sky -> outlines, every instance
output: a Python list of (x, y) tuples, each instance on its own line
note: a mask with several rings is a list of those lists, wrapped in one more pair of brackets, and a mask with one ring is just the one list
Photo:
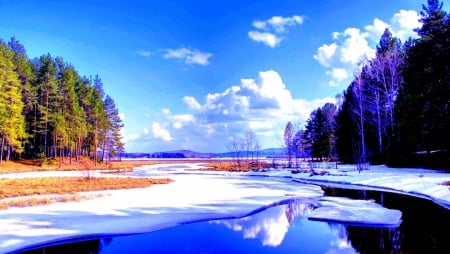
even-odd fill
[(279, 1), (271, 0), (188, 1), (176, 0), (156, 1), (134, 0), (127, 1), (91, 0), (47, 0), (43, 1), (31, 0), (12, 1), (0, 0), (0, 37), (8, 42), (13, 35), (24, 45), (30, 59), (49, 53), (54, 57), (60, 56), (67, 62), (73, 64), (81, 76), (100, 76), (105, 92), (115, 100), (124, 124), (123, 132), (126, 152), (150, 152), (186, 149), (202, 152), (227, 152), (232, 141), (242, 137), (246, 131), (253, 130), (262, 148), (281, 147), (284, 128), (289, 120), (298, 128), (304, 127), (311, 111), (328, 102), (335, 102), (336, 96), (347, 88), (361, 63), (374, 56), (374, 50), (385, 28), (390, 28), (393, 34), (403, 41), (416, 35), (413, 29), (420, 26), (418, 14), (426, 0), (372, 0), (364, 1), (318, 0), (314, 1), (290, 0)]

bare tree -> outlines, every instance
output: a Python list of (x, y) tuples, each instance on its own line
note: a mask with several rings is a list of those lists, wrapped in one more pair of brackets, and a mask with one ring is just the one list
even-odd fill
[(400, 85), (403, 81), (401, 71), (401, 67), (403, 63), (403, 57), (400, 48), (401, 42), (393, 36), (387, 28), (383, 34), (377, 47), (377, 53), (375, 58), (370, 61), (366, 67), (366, 72), (365, 74), (369, 80), (368, 87), (369, 94), (372, 97), (368, 99), (370, 110), (374, 116), (367, 120), (369, 123), (377, 128), (379, 152), (381, 155), (384, 150), (383, 137), (386, 137), (388, 132), (391, 136), (394, 131), (394, 107)]
[(364, 90), (364, 85), (365, 83), (361, 73), (356, 76), (354, 81), (351, 85), (351, 90), (353, 97), (353, 103), (352, 107), (353, 109), (351, 112), (356, 128), (358, 134), (358, 138), (357, 142), (353, 142), (354, 146), (354, 154), (357, 163), (358, 171), (366, 169), (367, 163), (367, 151), (365, 141), (365, 131), (364, 126), (365, 122), (366, 100)]
[(289, 121), (286, 126), (285, 128), (284, 135), (284, 143), (286, 151), (286, 155), (288, 160), (288, 168), (291, 168), (292, 166), (292, 162), (294, 150), (294, 137), (295, 131), (294, 133), (294, 128), (291, 122)]
[[(255, 151), (254, 146), (256, 139), (256, 137), (254, 131), (251, 129), (250, 129), (246, 131), (244, 135), (244, 139), (246, 156), (246, 162), (247, 166), (253, 164), (254, 160), (254, 155)], [(251, 158), (251, 160), (249, 163), (249, 159)]]
[(237, 138), (234, 136), (233, 136), (231, 141), (227, 146), (228, 149), (232, 154), (234, 165), (236, 167), (238, 167), (238, 169), (241, 169), (242, 165), (242, 151), (244, 146), (244, 142), (239, 138)]

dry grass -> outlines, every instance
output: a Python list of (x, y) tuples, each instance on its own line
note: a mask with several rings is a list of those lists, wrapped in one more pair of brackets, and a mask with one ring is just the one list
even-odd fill
[(119, 189), (142, 188), (148, 187), (154, 184), (162, 184), (171, 182), (173, 180), (167, 179), (133, 178), (112, 178), (108, 177), (102, 178), (91, 178), (89, 179), (81, 177), (44, 177), (42, 178), (8, 179), (0, 179), (0, 199), (33, 195), (58, 194), (73, 194), (79, 192)]
[(30, 160), (25, 160), (3, 161), (0, 165), (0, 174), (39, 171), (67, 170), (68, 171), (102, 170), (109, 169), (125, 170), (129, 170), (133, 168), (138, 166), (156, 164), (165, 162), (159, 161), (143, 161), (114, 161), (107, 163), (99, 163), (95, 164), (93, 161), (86, 157), (84, 157), (78, 162), (73, 159), (66, 158), (62, 160), (58, 159), (39, 160), (38, 159)]
[(25, 207), (34, 206), (45, 205), (58, 202), (78, 202), (84, 200), (89, 200), (97, 198), (100, 198), (104, 196), (104, 194), (98, 193), (99, 194), (88, 195), (72, 194), (58, 195), (48, 196), (50, 195), (40, 196), (26, 197), (10, 199), (6, 200), (0, 200), (0, 210), (5, 209), (12, 207)]
[(248, 171), (257, 171), (265, 169), (272, 167), (272, 164), (261, 162), (246, 163), (246, 161), (245, 160), (241, 161), (240, 165), (231, 160), (224, 160), (220, 161), (207, 161), (204, 165), (208, 168), (201, 169), (199, 170), (221, 171), (247, 172)]

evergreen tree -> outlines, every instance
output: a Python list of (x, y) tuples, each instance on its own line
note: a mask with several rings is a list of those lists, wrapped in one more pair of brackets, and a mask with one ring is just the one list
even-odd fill
[(102, 161), (106, 159), (104, 157), (106, 152), (107, 152), (108, 161), (113, 157), (117, 156), (120, 153), (124, 151), (124, 145), (122, 141), (121, 129), (123, 128), (123, 124), (118, 112), (118, 110), (114, 101), (109, 95), (106, 95), (104, 102), (105, 112), (106, 112), (107, 124), (104, 140)]
[(316, 109), (311, 113), (309, 118), (307, 122), (306, 128), (304, 134), (304, 140), (310, 144), (311, 150), (311, 157), (316, 158), (320, 160), (333, 158), (334, 144), (335, 120), (336, 108), (334, 104), (328, 103), (321, 108)]
[(21, 86), (18, 75), (15, 71), (16, 67), (14, 65), (13, 60), (14, 54), (4, 43), (0, 43), (0, 142), (0, 163), (2, 162), (4, 153), (6, 152), (6, 158), (9, 159), (11, 152), (21, 153), (23, 148), (22, 143), (26, 137), (25, 126), (25, 120), (22, 113), (24, 106), (22, 99)]
[(24, 103), (23, 114), (25, 118), (26, 126), (26, 133), (29, 134), (28, 138), (24, 144), (24, 155), (28, 157), (33, 156), (33, 148), (35, 143), (34, 138), (32, 125), (34, 117), (34, 109), (37, 108), (37, 100), (36, 91), (32, 85), (35, 81), (35, 72), (34, 65), (27, 58), (25, 47), (13, 36), (8, 44), (9, 48), (14, 52), (13, 60), (15, 67), (15, 71), (18, 75), (21, 84), (22, 98)]
[[(427, 159), (419, 159), (422, 166), (448, 167), (450, 158), (450, 76), (450, 30), (449, 15), (442, 10), (443, 3), (437, 0), (428, 0), (428, 5), (423, 5), (420, 21), (424, 24), (417, 31), (420, 37), (412, 42), (407, 49), (407, 55), (404, 67), (404, 82), (399, 91), (396, 116), (398, 124), (399, 143), (396, 151), (402, 160), (408, 160), (412, 163), (411, 159), (415, 154), (428, 153)], [(430, 158), (433, 151), (443, 154), (442, 158)]]

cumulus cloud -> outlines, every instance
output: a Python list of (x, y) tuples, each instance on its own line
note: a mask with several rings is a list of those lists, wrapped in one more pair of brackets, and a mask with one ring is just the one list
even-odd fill
[(172, 141), (173, 139), (171, 135), (168, 130), (163, 127), (162, 125), (157, 122), (153, 122), (152, 125), (152, 131), (153, 137), (163, 139), (161, 140), (168, 141)]
[(285, 38), (280, 35), (287, 33), (289, 28), (297, 26), (302, 24), (304, 20), (303, 17), (296, 15), (290, 17), (274, 16), (267, 20), (255, 20), (252, 24), (253, 28), (257, 30), (252, 30), (248, 32), (249, 38), (253, 40), (264, 44), (272, 48), (277, 47)]
[(267, 32), (251, 31), (248, 32), (249, 39), (250, 37), (253, 41), (260, 42), (272, 48), (274, 48), (279, 45), (282, 40), (282, 38), (277, 36), (277, 35)]
[(348, 28), (341, 32), (333, 32), (331, 36), (332, 42), (328, 44), (324, 44), (318, 48), (316, 53), (313, 57), (323, 66), (327, 68), (326, 73), (330, 77), (329, 86), (337, 86), (352, 77), (356, 70), (360, 68), (361, 64), (368, 60), (372, 59), (375, 55), (375, 47), (378, 43), (381, 36), (386, 28), (389, 28), (394, 36), (404, 41), (408, 38), (416, 36), (413, 30), (421, 25), (419, 21), (419, 15), (416, 11), (410, 10), (402, 10), (394, 14), (389, 23), (377, 18), (374, 19), (373, 23), (366, 26), (362, 30), (354, 27)]
[(202, 65), (208, 65), (209, 63), (209, 58), (212, 57), (212, 54), (207, 52), (201, 52), (200, 50), (196, 49), (183, 48), (179, 48), (177, 49), (165, 49), (166, 53), (162, 56), (167, 59), (179, 59), (183, 60), (186, 64), (191, 65), (195, 64)]
[(169, 145), (176, 141), (177, 148), (181, 148), (207, 152), (216, 151), (227, 151), (227, 146), (230, 141), (230, 137), (241, 137), (247, 130), (252, 129), (259, 140), (262, 148), (279, 147), (282, 142), (282, 133), (287, 122), (292, 121), (304, 125), (311, 111), (328, 102), (335, 102), (334, 98), (327, 97), (314, 100), (307, 100), (294, 97), (278, 73), (273, 70), (259, 72), (256, 78), (243, 78), (235, 85), (231, 85), (221, 91), (206, 94), (202, 97), (197, 97), (186, 95), (183, 99), (185, 108), (176, 108), (178, 113), (174, 113), (168, 108), (163, 108), (157, 116), (141, 139), (156, 146), (155, 150), (175, 149)]

